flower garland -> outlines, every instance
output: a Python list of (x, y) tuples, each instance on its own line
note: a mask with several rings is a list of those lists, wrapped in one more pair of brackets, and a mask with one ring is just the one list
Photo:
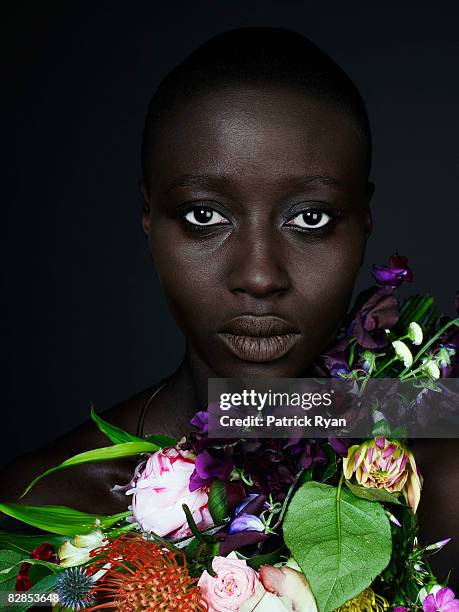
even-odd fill
[[(94, 611), (107, 608), (129, 612), (154, 610), (291, 612), (398, 611), (459, 611), (459, 601), (449, 587), (435, 579), (427, 560), (446, 545), (449, 539), (425, 546), (418, 545), (416, 513), (424, 483), (406, 439), (389, 436), (380, 421), (371, 439), (350, 441), (346, 439), (252, 439), (220, 440), (209, 437), (207, 411), (198, 412), (192, 420), (193, 431), (179, 441), (155, 434), (143, 440), (105, 422), (92, 409), (91, 416), (113, 445), (107, 449), (95, 449), (71, 459), (77, 463), (138, 454), (139, 463), (125, 492), (130, 504), (127, 512), (110, 516), (90, 515), (62, 507), (34, 507), (18, 504), (0, 504), (1, 512), (42, 530), (37, 536), (0, 532), (0, 555), (2, 590), (25, 596), (17, 610), (26, 610), (40, 597), (53, 595), (57, 609)], [(459, 377), (459, 320), (440, 316), (431, 297), (413, 296), (400, 305), (394, 294), (396, 288), (413, 277), (406, 258), (393, 255), (388, 266), (373, 266), (377, 285), (360, 294), (335, 343), (313, 364), (316, 375), (339, 378), (362, 390), (371, 378), (389, 377), (416, 383), (418, 407), (429, 392), (438, 392), (438, 380)], [(459, 293), (455, 305), (459, 312)]]

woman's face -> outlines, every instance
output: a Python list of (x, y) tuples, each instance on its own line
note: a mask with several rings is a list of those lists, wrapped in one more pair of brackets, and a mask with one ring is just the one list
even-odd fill
[(143, 219), (152, 255), (171, 311), (187, 340), (190, 354), (218, 377), (298, 377), (334, 336), (348, 308), (356, 275), (362, 262), (366, 239), (372, 226), (368, 205), (371, 192), (365, 173), (365, 147), (351, 118), (333, 106), (287, 87), (243, 84), (197, 97), (179, 109), (163, 129), (155, 150)]

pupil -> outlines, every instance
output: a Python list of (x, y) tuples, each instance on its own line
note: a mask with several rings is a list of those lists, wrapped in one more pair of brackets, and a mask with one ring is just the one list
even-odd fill
[(322, 212), (315, 210), (310, 210), (303, 213), (304, 222), (310, 225), (317, 225), (320, 221)]
[(208, 209), (204, 208), (201, 208), (194, 211), (194, 215), (196, 220), (200, 223), (204, 223), (209, 221), (212, 217), (212, 211)]

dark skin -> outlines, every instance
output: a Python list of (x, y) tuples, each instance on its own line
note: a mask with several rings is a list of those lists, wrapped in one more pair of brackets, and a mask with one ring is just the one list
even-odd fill
[[(150, 403), (143, 430), (179, 437), (188, 430), (191, 416), (206, 405), (208, 377), (297, 377), (305, 374), (312, 361), (332, 340), (346, 312), (371, 228), (370, 200), (374, 188), (367, 180), (365, 148), (354, 120), (333, 106), (287, 87), (241, 84), (194, 99), (179, 108), (156, 141), (150, 174), (141, 182), (145, 203), (141, 220), (167, 301), (188, 343), (183, 362)], [(129, 481), (136, 459), (72, 468), (44, 479), (21, 501), (38, 504), (63, 504), (91, 512), (110, 513), (126, 509), (125, 494), (112, 492), (111, 486)], [(295, 342), (285, 355), (265, 362), (248, 361), (235, 356), (221, 339), (220, 330), (231, 318), (248, 314), (258, 317), (271, 314), (281, 318), (297, 330)], [(444, 455), (448, 471), (442, 470), (443, 496), (451, 476), (459, 472), (459, 459), (450, 454), (454, 442), (430, 441), (419, 445), (419, 460), (426, 482), (420, 513), (428, 542), (459, 533), (452, 509), (459, 508), (459, 497), (442, 502), (433, 496), (438, 482), (434, 474)], [(44, 449), (20, 458), (2, 474), (0, 496), (1, 501), (15, 501), (32, 477), (78, 452), (107, 445), (106, 438), (89, 422)], [(147, 390), (103, 414), (105, 419), (135, 434), (141, 410), (152, 389)], [(428, 520), (429, 508), (439, 505), (443, 524)], [(450, 554), (438, 558), (445, 568), (454, 564), (451, 557), (457, 549), (450, 546)]]

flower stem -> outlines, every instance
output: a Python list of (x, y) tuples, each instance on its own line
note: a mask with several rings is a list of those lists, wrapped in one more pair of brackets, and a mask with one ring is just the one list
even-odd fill
[[(413, 360), (413, 365), (433, 344), (444, 334), (446, 330), (455, 325), (459, 327), (459, 317), (450, 321), (439, 330), (422, 348), (416, 355)], [(400, 373), (399, 377), (401, 378), (406, 375), (410, 368), (406, 368)]]
[(387, 362), (378, 370), (374, 373), (374, 377), (376, 378), (377, 377), (393, 363), (398, 360), (398, 357), (396, 356), (392, 358)]
[(272, 528), (273, 532), (276, 531), (281, 524), (283, 520), (289, 502), (291, 498), (301, 476), (305, 470), (302, 469), (296, 474), (294, 482), (291, 485), (283, 502), (281, 510), (278, 519), (276, 523)]

